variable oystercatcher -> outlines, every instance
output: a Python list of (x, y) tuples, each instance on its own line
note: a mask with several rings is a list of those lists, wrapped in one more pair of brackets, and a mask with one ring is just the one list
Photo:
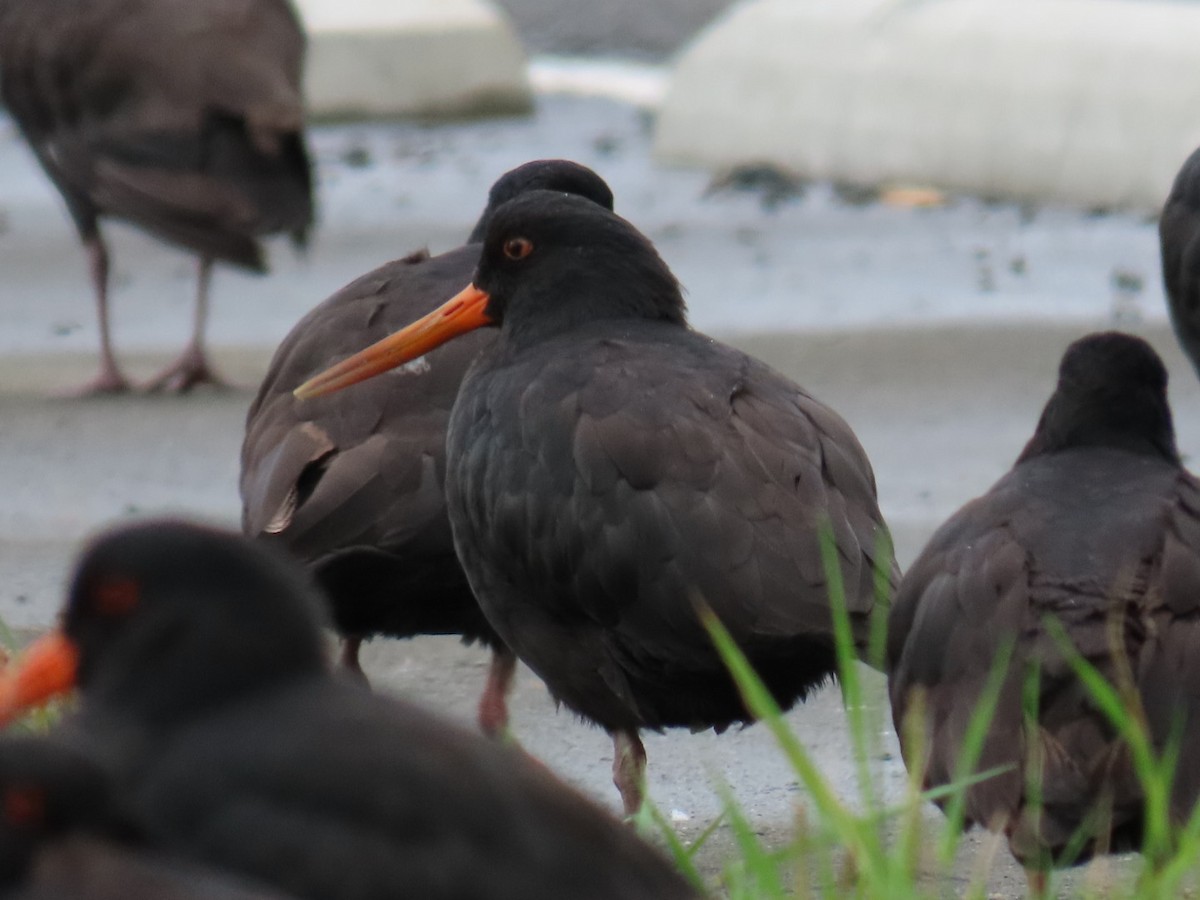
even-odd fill
[(115, 361), (109, 327), (109, 256), (98, 225), (103, 215), (124, 220), (167, 242), (195, 253), (200, 258), (193, 335), (183, 354), (147, 384), (152, 389), (187, 390), (195, 384), (217, 380), (207, 362), (203, 343), (211, 268), (216, 260), (258, 272), (266, 271), (260, 237), (284, 231), (302, 245), (313, 220), (310, 166), (304, 140), (300, 82), (306, 38), (288, 0), (0, 0), (0, 95), (37, 158), (62, 195), (87, 251), (99, 318), (102, 368), (82, 392), (117, 392), (130, 388)]
[(1177, 175), (1160, 217), (1159, 230), (1162, 268), (1171, 321), (1180, 344), (1200, 375), (1200, 149), (1196, 149), (1187, 159)]
[(199, 863), (231, 871), (311, 900), (393, 900), (397, 898), (501, 900), (669, 900), (697, 895), (668, 863), (622, 824), (566, 786), (523, 753), (453, 726), (413, 706), (377, 695), (327, 671), (323, 653), (321, 600), (295, 563), (244, 537), (179, 523), (150, 521), (101, 536), (85, 553), (76, 571), (60, 628), (33, 646), (0, 680), (0, 723), (40, 699), (77, 684), (82, 697), (79, 713), (64, 725), (104, 765), (150, 844)]
[(421, 634), (458, 634), (494, 648), (493, 663), (478, 715), (485, 732), (498, 732), (507, 721), (505, 698), (516, 662), (480, 611), (455, 553), (444, 501), (446, 423), (464, 373), (479, 351), (495, 338), (487, 331), (429, 353), (420, 365), (407, 367), (398, 378), (377, 381), (354, 393), (297, 401), (292, 391), (306, 379), (374, 339), (379, 339), (433, 309), (470, 278), (479, 259), (479, 243), (492, 213), (506, 201), (529, 190), (548, 189), (578, 194), (611, 210), (613, 194), (603, 180), (588, 168), (563, 160), (537, 160), (508, 171), (492, 186), (486, 207), (465, 246), (434, 257), (420, 252), (379, 267), (332, 295), (302, 319), (280, 345), (247, 416), (240, 485), (246, 534), (280, 542), (309, 566), (330, 600), (335, 627), (344, 638), (343, 663), (362, 676), (357, 654), (362, 640), (377, 634), (403, 638)]
[(9, 900), (126, 900), (140, 898), (159, 900), (287, 900), (287, 896), (270, 889), (251, 887), (234, 877), (161, 855), (141, 845), (136, 828), (123, 817), (102, 766), (62, 742), (36, 738), (7, 738), (0, 741), (0, 895)]
[(532, 191), (500, 207), (489, 225), (474, 282), (436, 311), (299, 388), (301, 397), (335, 390), (416, 357), (460, 333), (483, 326), (499, 326), (499, 335), (468, 371), (451, 415), (447, 447), (447, 505), (458, 554), (482, 608), (500, 635), (567, 706), (614, 735), (614, 778), (629, 813), (641, 806), (645, 756), (638, 731), (675, 726), (722, 729), (751, 717), (696, 614), (696, 603), (706, 603), (731, 632), (781, 705), (788, 706), (830, 677), (836, 668), (828, 581), (820, 549), (823, 530), (835, 541), (850, 618), (860, 646), (865, 646), (877, 572), (897, 580), (869, 461), (850, 428), (838, 415), (766, 365), (689, 328), (678, 282), (645, 237), (623, 219), (579, 197)]
[[(1187, 819), (1200, 788), (1200, 586), (1200, 483), (1180, 465), (1166, 393), (1168, 375), (1155, 352), (1143, 340), (1116, 332), (1086, 336), (1066, 349), (1057, 386), (1017, 464), (988, 493), (966, 505), (939, 530), (907, 572), (890, 612), (888, 657), (893, 714), (909, 767), (920, 767), (927, 787), (957, 781), (967, 726), (1002, 647), (1011, 645), (1011, 655), (977, 769), (1009, 768), (968, 788), (966, 819), (1007, 834), (1013, 854), (1028, 868), (1036, 892), (1043, 892), (1047, 868), (1141, 846), (1146, 794), (1131, 765), (1128, 748), (1076, 673), (1046, 620), (1055, 619), (1080, 654), (1123, 692), (1130, 716), (1144, 723), (1160, 752), (1172, 733), (1183, 741), (1170, 804), (1176, 821)], [(904, 741), (910, 709), (921, 715), (924, 757)]]

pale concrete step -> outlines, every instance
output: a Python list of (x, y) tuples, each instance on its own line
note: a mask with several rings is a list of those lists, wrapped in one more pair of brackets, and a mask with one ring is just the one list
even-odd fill
[(528, 111), (532, 103), (523, 50), (507, 17), (489, 0), (295, 0), (309, 32), (306, 92), (310, 113), (319, 118), (389, 118), (405, 116), (455, 116)]
[(658, 124), (655, 151), (660, 160), (713, 167), (752, 162), (777, 164), (807, 176), (871, 184), (920, 183), (990, 196), (1056, 200), (1088, 207), (1158, 209), (1180, 164), (1200, 140), (1200, 4), (1146, 0), (754, 0), (735, 7), (703, 33), (679, 58)]

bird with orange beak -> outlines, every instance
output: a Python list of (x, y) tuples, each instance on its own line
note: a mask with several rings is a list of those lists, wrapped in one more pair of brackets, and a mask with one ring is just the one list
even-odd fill
[[(341, 389), (411, 360), (473, 328), (494, 327), (500, 332), (464, 377), (447, 433), (447, 506), (458, 555), (483, 611), (505, 642), (544, 680), (555, 698), (613, 735), (615, 780), (629, 814), (643, 802), (645, 752), (638, 732), (677, 726), (719, 730), (751, 718), (696, 612), (697, 599), (711, 608), (746, 653), (777, 700), (786, 708), (834, 675), (836, 662), (829, 590), (833, 579), (842, 582), (855, 640), (864, 649), (877, 596), (876, 579), (893, 586), (898, 580), (868, 458), (849, 426), (833, 411), (767, 365), (689, 328), (679, 284), (648, 240), (623, 218), (577, 197), (541, 190), (513, 199), (493, 215), (473, 282), (429, 315), (310, 380), (295, 392), (301, 399)], [(831, 535), (839, 572), (826, 572), (821, 534)]]
[(82, 694), (79, 710), (64, 726), (66, 738), (97, 760), (121, 797), (123, 811), (154, 850), (233, 874), (307, 900), (394, 900), (399, 897), (493, 900), (694, 900), (699, 894), (662, 856), (609, 814), (579, 795), (521, 752), (450, 724), (415, 706), (376, 694), (329, 672), (324, 650), (322, 603), (298, 566), (248, 538), (178, 522), (153, 522), (115, 529), (89, 546), (76, 572), (61, 627), (0, 675), (0, 722), (74, 683)]

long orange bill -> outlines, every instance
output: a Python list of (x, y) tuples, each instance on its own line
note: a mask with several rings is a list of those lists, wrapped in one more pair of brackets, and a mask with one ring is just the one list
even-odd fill
[(300, 400), (332, 393), (413, 360), (457, 336), (494, 322), (484, 312), (491, 297), (471, 284), (440, 307), (410, 325), (311, 378), (292, 392)]
[(78, 651), (75, 644), (60, 632), (50, 632), (31, 644), (18, 659), (0, 672), (0, 726), (6, 725), (26, 711), (74, 688), (78, 663)]

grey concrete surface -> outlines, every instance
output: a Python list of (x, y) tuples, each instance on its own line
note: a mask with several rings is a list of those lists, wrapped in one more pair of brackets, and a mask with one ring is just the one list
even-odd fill
[[(0, 618), (25, 630), (46, 627), (56, 612), (70, 560), (84, 536), (113, 519), (170, 512), (236, 524), (238, 453), (245, 410), (274, 345), (306, 309), (365, 269), (421, 245), (440, 250), (460, 242), (494, 177), (509, 166), (541, 154), (570, 156), (595, 167), (613, 184), (619, 210), (647, 230), (686, 285), (696, 326), (727, 337), (793, 376), (847, 417), (875, 463), (883, 508), (905, 563), (942, 519), (1006, 471), (1030, 433), (1064, 345), (1084, 331), (1124, 323), (1148, 335), (1168, 360), (1183, 451), (1200, 452), (1200, 388), (1165, 327), (1151, 222), (957, 200), (938, 210), (898, 209), (812, 184), (791, 200), (733, 186), (710, 191), (704, 175), (660, 169), (648, 160), (649, 122), (638, 110), (598, 101), (546, 97), (532, 119), (465, 124), (326, 127), (315, 130), (322, 208), (321, 230), (306, 260), (276, 253), (277, 273), (262, 280), (221, 272), (213, 288), (216, 359), (245, 389), (179, 398), (135, 397), (85, 401), (54, 398), (51, 393), (82, 381), (94, 367), (95, 329), (82, 257), (57, 199), (7, 127), (0, 121), (0, 558)], [(796, 807), (807, 802), (761, 726), (720, 736), (674, 732), (649, 739), (651, 795), (688, 837), (698, 834), (719, 809), (714, 782), (728, 783), (769, 846), (781, 846), (792, 832)], [(188, 329), (192, 266), (184, 258), (124, 228), (114, 238), (118, 350), (133, 372), (146, 375), (175, 350)], [(485, 663), (482, 653), (445, 638), (371, 644), (365, 665), (377, 684), (470, 722)], [(523, 671), (514, 702), (514, 730), (528, 750), (615, 810), (607, 740), (553, 707), (537, 680)], [(842, 796), (856, 796), (845, 718), (837, 691), (828, 689), (788, 717)], [(897, 797), (905, 778), (875, 675), (870, 690), (881, 746), (872, 762), (887, 797)], [(988, 871), (996, 896), (1018, 896), (1024, 881), (1003, 850)], [(724, 827), (698, 857), (705, 872), (714, 877), (728, 858), (732, 838)], [(959, 856), (960, 877), (988, 860), (989, 842), (973, 839)], [(1102, 865), (1073, 876), (1106, 883), (1129, 869), (1124, 863), (1115, 876)]]
[(809, 176), (872, 184), (927, 184), (984, 195), (1068, 202), (1079, 206), (1157, 210), (1178, 168), (1200, 139), (1194, 111), (1200, 99), (1194, 48), (1200, 37), (1200, 5), (1158, 0), (753, 0), (729, 10), (678, 58), (662, 111), (655, 151), (662, 160), (709, 167), (770, 162)]

